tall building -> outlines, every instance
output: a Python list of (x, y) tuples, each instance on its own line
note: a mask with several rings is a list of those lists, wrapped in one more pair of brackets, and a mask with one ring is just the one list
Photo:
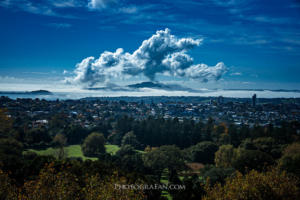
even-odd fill
[(256, 103), (257, 99), (256, 101), (257, 97), (255, 93), (252, 97), (252, 106), (255, 107), (256, 105)]
[(218, 104), (223, 104), (224, 103), (224, 99), (223, 96), (219, 96), (217, 100), (218, 100)]

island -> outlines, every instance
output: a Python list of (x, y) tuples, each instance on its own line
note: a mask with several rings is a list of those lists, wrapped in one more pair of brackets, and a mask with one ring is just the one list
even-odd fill
[(15, 94), (30, 95), (53, 95), (53, 93), (49, 91), (45, 90), (37, 90), (33, 91), (23, 91), (25, 92), (21, 91), (0, 91), (0, 94)]

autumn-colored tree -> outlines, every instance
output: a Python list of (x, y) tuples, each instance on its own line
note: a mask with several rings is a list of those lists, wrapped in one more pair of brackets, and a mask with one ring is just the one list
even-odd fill
[(212, 132), (213, 140), (216, 142), (218, 138), (219, 138), (222, 133), (226, 133), (226, 134), (228, 133), (228, 129), (225, 123), (221, 123), (219, 124), (214, 126), (214, 128)]
[(199, 172), (201, 172), (201, 176), (205, 181), (208, 177), (209, 179), (209, 184), (212, 186), (218, 183), (224, 184), (226, 179), (226, 178), (231, 177), (234, 175), (236, 170), (234, 168), (230, 168), (216, 167), (213, 165), (205, 165), (205, 167)]
[(148, 152), (147, 153), (151, 151), (151, 147), (148, 145), (147, 145), (144, 150), (144, 152)]
[(98, 174), (91, 176), (86, 177), (85, 182), (86, 187), (82, 188), (85, 198), (83, 199), (88, 200), (114, 200), (112, 199), (121, 200), (140, 200), (145, 199), (145, 197), (142, 190), (135, 190), (130, 188), (125, 189), (124, 187), (122, 190), (122, 185), (124, 185), (128, 184), (125, 177), (118, 177), (118, 173), (116, 171), (113, 175), (108, 177), (104, 179), (99, 176), (99, 174)]
[(25, 191), (19, 195), (21, 200), (51, 200), (55, 199), (66, 200), (72, 199), (77, 200), (81, 199), (81, 189), (78, 178), (73, 174), (71, 174), (67, 169), (63, 169), (55, 170), (54, 163), (50, 163), (44, 167), (41, 171), (38, 178), (34, 180), (25, 182), (23, 189)]
[(70, 171), (68, 166), (61, 167), (57, 170), (54, 163), (50, 163), (43, 168), (37, 179), (25, 182), (22, 192), (18, 192), (19, 199), (26, 200), (51, 200), (55, 199), (64, 200), (100, 200), (111, 200), (115, 199), (122, 200), (140, 200), (144, 199), (144, 195), (142, 190), (135, 190), (130, 188), (125, 189), (121, 189), (120, 186), (123, 185), (128, 184), (126, 177), (119, 177), (117, 171), (112, 175), (106, 177), (102, 177), (98, 174), (93, 175), (87, 174), (82, 176), (77, 176)]
[(135, 148), (138, 148), (140, 144), (139, 143), (137, 139), (136, 138), (135, 133), (134, 135), (133, 131), (129, 131), (131, 132), (126, 133), (122, 139), (121, 144), (123, 145), (121, 146), (126, 145), (130, 145)]
[(237, 156), (237, 150), (231, 145), (223, 145), (221, 146), (220, 146), (218, 151), (215, 154), (215, 163), (217, 167), (223, 167), (227, 168), (228, 167), (232, 167), (232, 164), (234, 160)]
[(297, 186), (297, 181), (295, 178), (288, 176), (286, 172), (283, 172), (276, 168), (274, 168), (269, 171), (262, 173), (253, 170), (248, 173), (245, 176), (238, 172), (234, 178), (229, 178), (223, 186), (219, 183), (214, 186), (215, 187), (210, 188), (207, 185), (206, 189), (207, 195), (202, 199), (207, 200), (246, 200), (263, 200), (267, 199), (282, 200), (296, 200), (300, 198), (299, 188)]
[(229, 134), (227, 133), (222, 133), (219, 138), (218, 141), (219, 144), (223, 144), (224, 145), (232, 143), (231, 142), (231, 138)]
[(0, 169), (0, 198), (1, 200), (12, 199), (17, 199), (17, 194), (16, 189), (12, 184), (12, 182), (8, 175), (5, 173)]
[(290, 173), (292, 173), (298, 177), (300, 178), (300, 143), (293, 143), (286, 147), (281, 158), (280, 159), (278, 164), (280, 168), (285, 170)]

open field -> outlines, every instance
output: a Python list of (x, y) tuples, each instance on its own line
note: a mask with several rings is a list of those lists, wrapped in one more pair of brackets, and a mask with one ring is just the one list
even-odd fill
[(112, 154), (113, 155), (121, 148), (117, 145), (113, 145), (107, 144), (106, 146), (105, 144), (106, 152)]
[[(68, 157), (76, 157), (81, 158), (84, 160), (88, 159), (93, 160), (97, 160), (97, 158), (93, 157), (88, 157), (84, 156), (81, 150), (81, 146), (79, 145), (68, 145), (70, 146), (66, 146), (65, 148)], [(57, 150), (57, 149), (51, 147), (43, 150), (28, 149), (27, 151), (32, 151), (40, 155), (55, 155)], [(116, 145), (105, 145), (107, 153), (114, 154), (120, 149), (120, 147)]]

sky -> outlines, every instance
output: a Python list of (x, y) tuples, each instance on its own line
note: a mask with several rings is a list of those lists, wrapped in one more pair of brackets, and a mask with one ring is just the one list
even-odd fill
[(115, 91), (126, 91), (128, 85), (150, 81), (165, 86), (166, 90), (177, 87), (176, 94), (184, 94), (187, 90), (224, 89), (286, 89), (291, 90), (300, 89), (300, 1), (291, 0), (196, 0), (83, 0), (0, 0), (0, 90), (21, 90), (44, 89), (55, 91), (82, 91), (100, 89)]

